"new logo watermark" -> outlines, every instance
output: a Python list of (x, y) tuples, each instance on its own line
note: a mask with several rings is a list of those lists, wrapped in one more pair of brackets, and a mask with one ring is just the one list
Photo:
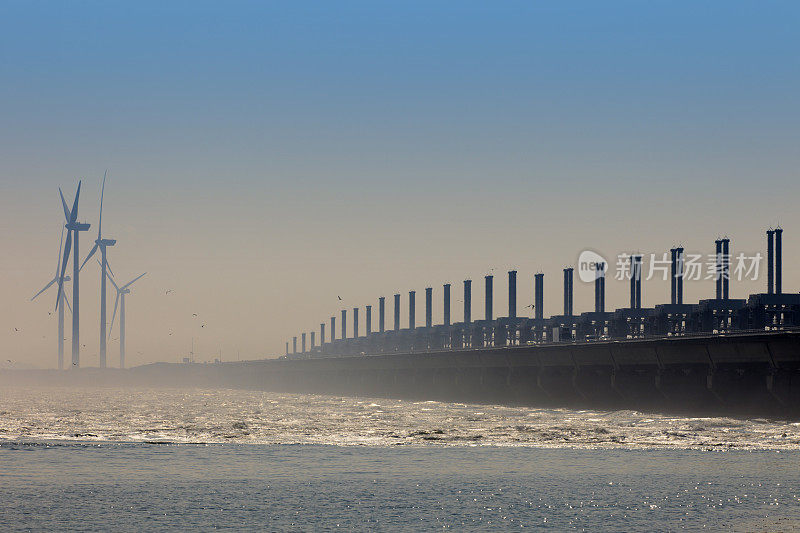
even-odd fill
[[(599, 278), (608, 276), (612, 269), (615, 280), (630, 280), (632, 273), (632, 256), (640, 257), (640, 277), (645, 280), (657, 279), (668, 280), (672, 273), (671, 260), (667, 253), (633, 254), (621, 253), (616, 256), (616, 261), (610, 266), (603, 256), (591, 250), (585, 250), (580, 253), (577, 264), (579, 279), (589, 284)], [(760, 253), (729, 255), (687, 253), (682, 255), (679, 266), (674, 273), (675, 277), (681, 277), (686, 280), (708, 280), (717, 278), (755, 281), (759, 279), (760, 267), (763, 257)], [(722, 269), (723, 261), (729, 265), (730, 270)]]
[(578, 275), (580, 280), (587, 283), (592, 283), (597, 279), (605, 276), (607, 268), (607, 262), (602, 256), (595, 252), (590, 250), (585, 250), (579, 255), (578, 262)]

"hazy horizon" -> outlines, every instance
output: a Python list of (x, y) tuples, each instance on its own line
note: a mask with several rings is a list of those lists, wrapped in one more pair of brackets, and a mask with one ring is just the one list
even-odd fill
[[(4, 120), (0, 133), (0, 218), (1, 362), (56, 367), (55, 290), (28, 302), (53, 276), (63, 218), (58, 186), (70, 201), (83, 178), (79, 218), (93, 225), (81, 238), (81, 258), (86, 256), (96, 236), (101, 179), (107, 168), (103, 236), (119, 240), (108, 256), (117, 279), (125, 282), (146, 271), (127, 300), (127, 366), (183, 358), (194, 340), (197, 360), (281, 356), (286, 341), (351, 308), (372, 305), (376, 326), (378, 297), (402, 293), (401, 324), (408, 323), (407, 291), (417, 290), (417, 324), (424, 323), (424, 288), (434, 287), (434, 321), (441, 321), (441, 284), (452, 283), (452, 321), (461, 321), (461, 281), (473, 279), (473, 318), (483, 318), (483, 275), (494, 273), (494, 316), (506, 315), (506, 271), (518, 270), (518, 314), (529, 315), (534, 272), (545, 272), (545, 315), (561, 313), (561, 270), (589, 248), (609, 258), (621, 252), (663, 253), (681, 242), (688, 253), (711, 253), (715, 239), (728, 234), (734, 253), (765, 253), (765, 228), (779, 224), (784, 228), (783, 291), (796, 293), (800, 285), (799, 140), (797, 3), (748, 4), (710, 3), (677, 9), (673, 3), (621, 3), (616, 10), (585, 1), (566, 5), (445, 3), (262, 5), (258, 3), (168, 5), (146, 2), (124, 7), (90, 2), (64, 6), (15, 2), (3, 5), (0, 38), (0, 110)], [(98, 366), (99, 269), (92, 261), (81, 275), (81, 366)], [(653, 281), (643, 285), (643, 306), (650, 307), (669, 300), (669, 282)], [(606, 309), (628, 304), (627, 282), (608, 280)], [(686, 282), (685, 301), (713, 297), (713, 281)], [(732, 298), (765, 291), (764, 262), (759, 282), (732, 282)], [(593, 287), (576, 282), (575, 313), (592, 309)], [(117, 323), (108, 350), (108, 366), (118, 366)], [(68, 313), (65, 360), (70, 358)], [(109, 286), (109, 322), (115, 297)], [(387, 304), (387, 327), (392, 324), (392, 306)]]

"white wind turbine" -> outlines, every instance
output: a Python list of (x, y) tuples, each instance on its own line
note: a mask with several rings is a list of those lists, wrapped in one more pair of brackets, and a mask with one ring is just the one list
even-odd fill
[(73, 204), (71, 210), (67, 205), (60, 187), (59, 192), (66, 221), (65, 227), (68, 231), (63, 253), (63, 259), (61, 265), (61, 273), (58, 280), (59, 288), (56, 305), (57, 311), (63, 292), (64, 276), (69, 259), (70, 250), (73, 252), (73, 265), (72, 288), (73, 295), (72, 316), (72, 368), (78, 368), (80, 364), (79, 293), (79, 235), (81, 231), (88, 231), (90, 224), (77, 222), (79, 200), (81, 185), (81, 181), (79, 181)]
[(107, 341), (106, 332), (106, 323), (107, 313), (106, 306), (107, 302), (106, 291), (106, 280), (108, 267), (107, 254), (107, 247), (116, 245), (116, 239), (102, 239), (102, 220), (103, 208), (104, 188), (107, 175), (107, 170), (104, 175), (101, 193), (100, 208), (98, 230), (98, 236), (93, 247), (83, 262), (80, 268), (81, 270), (88, 260), (100, 249), (101, 255), (100, 320), (100, 368), (106, 368)]
[(118, 286), (111, 275), (107, 273), (107, 276), (117, 291), (117, 295), (115, 301), (111, 324), (109, 330), (109, 337), (110, 337), (116, 315), (118, 303), (120, 307), (120, 324), (119, 328), (120, 332), (120, 368), (125, 368), (125, 336), (126, 332), (125, 325), (125, 296), (130, 293), (129, 287), (146, 275), (146, 272), (126, 284)]
[(31, 302), (52, 286), (60, 281), (59, 288), (61, 293), (57, 299), (58, 325), (58, 366), (59, 370), (63, 370), (64, 343), (64, 302), (72, 311), (64, 291), (64, 282), (71, 280), (69, 276), (59, 277), (59, 269), (61, 261), (61, 256), (64, 238), (64, 228), (62, 228), (60, 243), (55, 274), (52, 280), (42, 289), (31, 298)]

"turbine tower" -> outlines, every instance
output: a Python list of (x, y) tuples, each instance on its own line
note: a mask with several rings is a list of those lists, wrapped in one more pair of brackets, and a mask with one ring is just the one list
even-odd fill
[(61, 293), (57, 299), (58, 325), (58, 366), (59, 370), (63, 370), (64, 343), (64, 303), (69, 304), (64, 293), (63, 283), (70, 280), (69, 276), (60, 278), (59, 273), (59, 269), (61, 261), (61, 254), (64, 241), (64, 228), (62, 228), (59, 250), (57, 258), (57, 263), (54, 277), (48, 284), (31, 298), (31, 302), (61, 279), (60, 289)]
[(80, 363), (79, 305), (79, 273), (80, 269), (79, 250), (79, 235), (81, 231), (88, 231), (90, 224), (77, 222), (79, 197), (81, 186), (81, 181), (79, 181), (72, 208), (69, 209), (60, 188), (59, 192), (66, 220), (65, 227), (68, 231), (58, 283), (59, 288), (56, 305), (57, 310), (62, 295), (64, 276), (72, 247), (72, 242), (74, 238), (72, 287), (73, 291), (72, 328), (72, 368), (78, 368)]
[(102, 221), (104, 190), (105, 183), (107, 175), (107, 170), (104, 176), (101, 192), (99, 222), (98, 227), (98, 236), (93, 247), (80, 267), (81, 271), (86, 262), (96, 253), (99, 247), (101, 254), (100, 313), (100, 368), (106, 368), (107, 341), (106, 330), (106, 321), (107, 313), (106, 306), (107, 302), (106, 291), (106, 281), (108, 265), (107, 258), (107, 247), (116, 245), (116, 239), (102, 239)]
[(111, 275), (107, 273), (107, 276), (115, 288), (117, 292), (111, 324), (109, 330), (109, 338), (113, 327), (118, 304), (120, 308), (120, 324), (119, 328), (120, 332), (120, 369), (125, 368), (125, 335), (126, 331), (125, 326), (125, 296), (130, 293), (129, 287), (134, 283), (147, 274), (145, 272), (128, 283), (120, 287), (116, 284)]

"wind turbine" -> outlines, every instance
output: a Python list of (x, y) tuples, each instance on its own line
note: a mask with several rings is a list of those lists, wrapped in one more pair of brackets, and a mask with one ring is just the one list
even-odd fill
[(119, 339), (120, 345), (120, 368), (125, 368), (125, 296), (130, 293), (129, 287), (134, 283), (146, 275), (146, 272), (126, 284), (118, 286), (111, 275), (107, 274), (108, 278), (114, 286), (117, 292), (111, 324), (109, 330), (109, 337), (110, 337), (116, 315), (118, 303), (120, 306), (120, 327), (119, 325), (120, 335)]
[(104, 192), (104, 188), (107, 175), (107, 170), (104, 175), (101, 193), (100, 209), (98, 229), (98, 236), (93, 247), (81, 265), (80, 270), (86, 264), (99, 248), (101, 252), (101, 261), (100, 330), (100, 368), (106, 368), (106, 355), (107, 351), (106, 340), (106, 319), (107, 315), (106, 306), (107, 302), (106, 293), (106, 281), (108, 265), (107, 258), (107, 247), (116, 245), (116, 239), (102, 239), (102, 216)]
[[(69, 304), (64, 293), (63, 282), (69, 281), (71, 277), (68, 276), (61, 278), (62, 282), (60, 289), (61, 293), (57, 301), (58, 313), (58, 366), (59, 370), (63, 370), (64, 343), (64, 303)], [(62, 228), (59, 250), (57, 258), (57, 263), (54, 277), (48, 284), (31, 298), (31, 302), (34, 300), (53, 285), (59, 281), (59, 269), (61, 261), (61, 254), (64, 241), (64, 228)]]
[(60, 187), (59, 192), (66, 220), (65, 227), (68, 231), (58, 283), (59, 287), (56, 304), (57, 309), (62, 296), (64, 277), (72, 245), (72, 241), (74, 238), (72, 287), (73, 291), (72, 332), (72, 368), (79, 368), (80, 354), (79, 313), (79, 232), (89, 230), (90, 224), (77, 222), (79, 197), (81, 186), (81, 181), (79, 181), (72, 208), (69, 210)]

